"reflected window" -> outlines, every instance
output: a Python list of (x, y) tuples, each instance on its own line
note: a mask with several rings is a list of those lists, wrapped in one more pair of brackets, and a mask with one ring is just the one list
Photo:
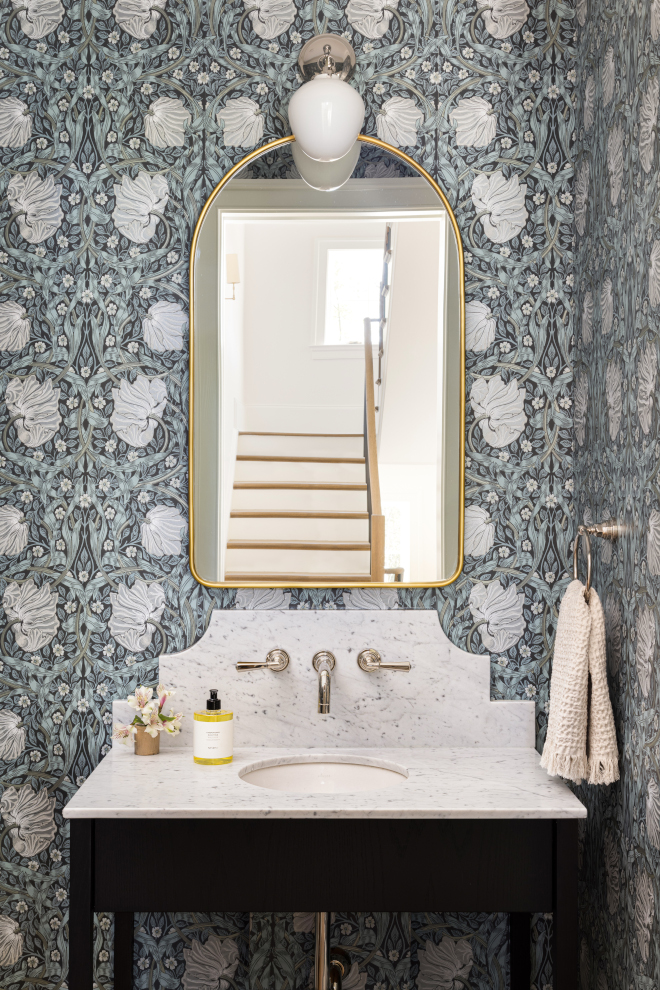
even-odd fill
[(325, 313), (323, 343), (330, 345), (360, 344), (364, 342), (364, 317), (378, 317), (380, 288), (383, 269), (383, 248), (328, 248), (326, 253), (326, 278)]

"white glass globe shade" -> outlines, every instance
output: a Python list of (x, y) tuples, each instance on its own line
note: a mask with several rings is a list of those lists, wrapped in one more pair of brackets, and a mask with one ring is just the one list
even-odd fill
[(363, 100), (354, 88), (336, 76), (320, 74), (303, 85), (293, 94), (289, 106), (289, 121), (297, 142), (308, 157), (320, 162), (331, 162), (345, 157), (353, 146), (364, 122), (365, 108)]
[(361, 148), (360, 142), (356, 141), (350, 151), (344, 157), (331, 162), (318, 161), (309, 157), (302, 149), (296, 140), (291, 146), (292, 155), (297, 168), (304, 181), (314, 189), (321, 191), (331, 191), (341, 188), (350, 177), (353, 172), (359, 158)]

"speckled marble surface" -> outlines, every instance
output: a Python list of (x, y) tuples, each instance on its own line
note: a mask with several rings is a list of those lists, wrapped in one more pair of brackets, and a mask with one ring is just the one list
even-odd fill
[[(389, 611), (347, 610), (216, 610), (204, 637), (186, 651), (160, 657), (160, 679), (166, 686), (176, 688), (175, 707), (186, 715), (177, 745), (192, 745), (192, 712), (204, 707), (209, 688), (218, 687), (223, 706), (234, 711), (235, 746), (358, 747), (535, 746), (534, 703), (530, 701), (490, 701), (490, 656), (470, 654), (453, 645), (442, 631), (436, 611), (398, 609)], [(312, 667), (312, 655), (322, 649), (332, 651), (337, 661), (332, 677), (330, 716), (317, 715), (317, 675)], [(396, 671), (364, 672), (357, 666), (357, 653), (370, 646), (377, 649), (384, 660), (410, 660), (411, 672)], [(236, 661), (262, 659), (275, 646), (286, 650), (291, 657), (288, 669), (277, 673), (265, 669), (237, 672)], [(114, 720), (126, 720), (127, 710), (116, 705)]]
[[(260, 747), (236, 750), (233, 763), (215, 767), (195, 765), (190, 749), (174, 749), (151, 758), (119, 755), (114, 749), (101, 763), (65, 808), (65, 817), (74, 818), (440, 818), (583, 818), (587, 811), (564, 783), (540, 769), (538, 752), (531, 748), (392, 748), (335, 750), (333, 755), (345, 761), (374, 758), (397, 764), (407, 769), (409, 776), (391, 787), (363, 793), (320, 794), (287, 793), (255, 786), (239, 778), (246, 766), (268, 760), (284, 762), (292, 755), (292, 748), (269, 749)], [(306, 750), (305, 756), (319, 759), (333, 752), (328, 749)]]

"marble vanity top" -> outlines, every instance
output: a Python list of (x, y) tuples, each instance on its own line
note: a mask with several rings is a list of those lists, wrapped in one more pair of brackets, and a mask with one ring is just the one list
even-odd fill
[[(65, 818), (398, 818), (406, 819), (461, 818), (505, 818), (534, 819), (585, 818), (588, 811), (561, 780), (551, 777), (539, 766), (539, 755), (534, 748), (445, 748), (331, 749), (299, 750), (258, 747), (235, 750), (233, 763), (214, 767), (194, 764), (190, 748), (169, 749), (154, 757), (138, 757), (113, 750), (100, 764), (64, 809)], [(372, 757), (404, 766), (409, 776), (392, 787), (360, 793), (322, 794), (287, 793), (255, 786), (239, 778), (240, 771), (250, 764), (265, 760), (285, 760), (295, 753), (315, 756), (320, 761), (324, 753), (350, 763), (355, 756)]]

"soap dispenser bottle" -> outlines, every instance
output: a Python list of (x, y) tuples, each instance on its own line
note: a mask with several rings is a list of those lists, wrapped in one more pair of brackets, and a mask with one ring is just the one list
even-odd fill
[(194, 712), (193, 735), (193, 754), (195, 763), (207, 765), (216, 765), (230, 763), (233, 758), (233, 712), (222, 709), (217, 689), (211, 689), (209, 698), (206, 703), (206, 710)]

